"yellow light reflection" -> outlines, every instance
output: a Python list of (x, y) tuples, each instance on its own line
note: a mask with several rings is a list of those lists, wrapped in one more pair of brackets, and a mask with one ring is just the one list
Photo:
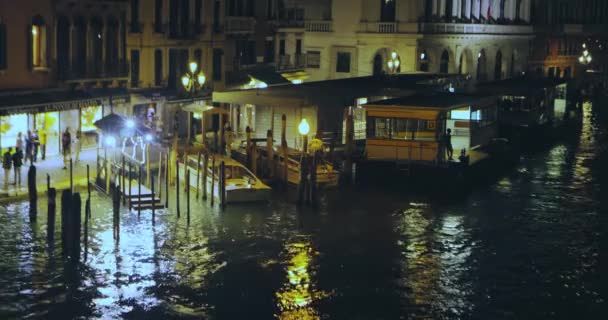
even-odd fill
[(298, 242), (287, 245), (287, 253), (289, 260), (287, 267), (287, 280), (282, 289), (276, 293), (280, 313), (277, 318), (283, 320), (315, 320), (320, 318), (318, 313), (311, 304), (315, 301), (325, 298), (328, 294), (315, 290), (313, 280), (314, 272), (311, 271), (311, 262), (315, 254), (309, 241), (304, 242)]

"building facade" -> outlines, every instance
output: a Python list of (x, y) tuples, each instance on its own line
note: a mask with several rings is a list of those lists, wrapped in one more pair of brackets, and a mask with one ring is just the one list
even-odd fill
[[(531, 25), (531, 0), (505, 0), (501, 1), (475, 0), (347, 0), (319, 1), (290, 1), (290, 6), (303, 20), (300, 25), (280, 27), (277, 34), (279, 41), (285, 39), (286, 55), (298, 55), (301, 46), (301, 53), (306, 55), (306, 68), (311, 80), (319, 80), (371, 75), (392, 72), (405, 72), (424, 71), (436, 73), (456, 73), (469, 74), (475, 79), (483, 81), (506, 78), (526, 70), (530, 42), (533, 38), (533, 29)], [(399, 66), (389, 71), (388, 62), (395, 52)]]
[[(587, 70), (601, 71), (604, 75), (608, 70), (606, 66), (606, 58), (608, 42), (608, 1), (598, 0), (561, 0), (551, 1), (535, 0), (534, 5), (534, 21), (536, 37), (532, 51), (530, 62), (530, 72), (540, 75), (551, 77), (582, 80)], [(586, 49), (591, 57), (591, 62), (584, 58), (580, 59)]]
[(50, 1), (37, 1), (31, 0), (17, 1), (1, 0), (0, 5), (0, 123), (0, 146), (4, 148), (15, 145), (17, 134), (36, 130), (47, 137), (47, 154), (60, 153), (60, 133), (68, 129), (74, 137), (80, 132), (82, 146), (95, 145), (97, 137), (94, 122), (113, 111), (126, 108), (129, 98), (124, 86), (128, 77), (128, 64), (125, 58), (124, 17), (127, 7), (126, 1), (70, 1), (66, 0)]

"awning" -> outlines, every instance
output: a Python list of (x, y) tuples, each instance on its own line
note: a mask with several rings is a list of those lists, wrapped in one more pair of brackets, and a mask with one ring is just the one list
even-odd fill
[(34, 113), (48, 112), (70, 110), (93, 106), (125, 103), (130, 101), (130, 96), (126, 89), (117, 88), (115, 89), (97, 89), (82, 91), (50, 90), (36, 92), (22, 93), (11, 93), (0, 95), (0, 115), (4, 116), (13, 114)]
[(196, 104), (192, 103), (182, 107), (182, 110), (188, 112), (194, 113), (213, 114), (226, 114), (230, 113), (228, 111), (221, 108), (205, 105)]

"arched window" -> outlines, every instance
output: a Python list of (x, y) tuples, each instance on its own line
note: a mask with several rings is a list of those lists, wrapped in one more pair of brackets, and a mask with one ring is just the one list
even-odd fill
[(103, 33), (103, 20), (99, 17), (93, 17), (91, 21), (91, 37), (89, 40), (91, 43), (91, 51), (92, 59), (91, 63), (87, 62), (87, 65), (91, 67), (91, 72), (96, 75), (102, 71), (103, 59), (103, 37), (105, 36)]
[(384, 65), (382, 56), (379, 54), (378, 54), (374, 57), (373, 66), (373, 75), (380, 75), (384, 73)]
[(380, 0), (380, 5), (381, 21), (384, 22), (394, 22), (395, 20), (395, 0)]
[(501, 51), (498, 51), (496, 55), (495, 67), (494, 72), (494, 80), (498, 80), (502, 79), (502, 66), (503, 64), (502, 59), (502, 55)]
[(447, 21), (451, 21), (453, 16), (453, 5), (452, 1), (448, 1), (450, 0), (446, 1), (445, 10), (445, 20)]
[(420, 55), (420, 71), (427, 72), (429, 71), (429, 63), (430, 63), (428, 55), (426, 51), (424, 49)]
[(449, 54), (447, 50), (444, 50), (441, 56), (440, 65), (440, 73), (448, 73), (449, 67)]
[(107, 20), (106, 38), (106, 57), (105, 61), (106, 65), (106, 70), (110, 71), (116, 74), (119, 70), (119, 42), (118, 38), (119, 30), (119, 24), (117, 19), (113, 16), (109, 16)]
[(79, 16), (74, 18), (74, 35), (72, 45), (72, 70), (76, 75), (80, 76), (84, 76), (86, 69), (87, 61), (86, 63), (87, 51), (87, 22), (83, 16)]
[(46, 24), (43, 17), (38, 15), (34, 17), (33, 16), (31, 26), (28, 27), (29, 31), (30, 39), (29, 44), (30, 48), (29, 61), (29, 65), (34, 68), (45, 68), (47, 65), (47, 61), (46, 57), (47, 53), (46, 30)]
[(59, 75), (63, 75), (67, 72), (70, 65), (69, 57), (70, 43), (70, 22), (67, 17), (63, 16), (59, 16), (57, 20), (56, 48), (57, 50), (57, 71)]
[(0, 70), (3, 70), (7, 68), (7, 41), (6, 30), (6, 26), (1, 18), (0, 19)]

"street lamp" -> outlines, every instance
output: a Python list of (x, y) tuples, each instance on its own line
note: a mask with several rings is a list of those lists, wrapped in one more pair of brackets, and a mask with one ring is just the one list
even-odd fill
[(581, 64), (586, 64), (584, 65), (591, 63), (592, 59), (592, 57), (587, 48), (586, 44), (583, 44), (582, 47), (583, 47), (583, 51), (581, 55), (578, 59)]
[(388, 69), (390, 73), (396, 73), (399, 71), (400, 63), (400, 59), (396, 52), (394, 50), (391, 54), (390, 58), (387, 63)]
[(183, 86), (185, 90), (192, 94), (197, 90), (203, 87), (206, 81), (206, 77), (202, 70), (199, 70), (197, 62), (189, 62), (189, 69), (187, 73), (182, 76), (181, 81)]
[(310, 130), (310, 126), (305, 118), (303, 118), (298, 126), (298, 130), (299, 132), (303, 137), (303, 153), (306, 154), (307, 152), (308, 139), (308, 135)]

